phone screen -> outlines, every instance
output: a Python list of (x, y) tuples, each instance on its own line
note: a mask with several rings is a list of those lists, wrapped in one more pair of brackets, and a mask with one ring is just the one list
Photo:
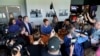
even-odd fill
[(76, 39), (71, 39), (71, 43), (75, 43), (76, 41)]

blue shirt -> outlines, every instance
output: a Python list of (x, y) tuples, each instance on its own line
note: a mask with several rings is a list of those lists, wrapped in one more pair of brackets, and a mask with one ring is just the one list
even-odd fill
[[(74, 54), (72, 55), (77, 56), (84, 56), (84, 50), (82, 44), (84, 42), (89, 39), (87, 38), (89, 37), (77, 37), (77, 40), (74, 45)], [(68, 56), (70, 54), (70, 50), (71, 42), (71, 38), (68, 38), (68, 36), (65, 36), (64, 38), (65, 50)]]
[(20, 29), (20, 27), (19, 26), (15, 24), (15, 25), (8, 26), (10, 27), (8, 29), (9, 33), (15, 33), (19, 31)]
[(23, 23), (22, 21), (18, 20), (16, 20), (16, 24), (21, 27)]
[(65, 50), (67, 55), (69, 55), (70, 51), (70, 50), (71, 38), (68, 38), (66, 35), (64, 38)]
[(81, 44), (82, 43), (88, 40), (88, 36), (85, 37), (79, 36), (77, 38), (77, 43)]
[(50, 34), (52, 30), (52, 28), (49, 24), (48, 26), (43, 25), (42, 27), (41, 25), (41, 33), (44, 34)]
[(92, 39), (94, 39), (94, 43), (96, 41), (99, 41), (100, 37), (100, 30), (96, 30), (92, 35)]

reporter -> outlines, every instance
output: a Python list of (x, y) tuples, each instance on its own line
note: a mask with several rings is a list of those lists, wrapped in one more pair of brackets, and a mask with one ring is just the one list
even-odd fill
[(73, 46), (75, 45), (71, 45), (71, 40), (73, 37), (71, 33), (72, 33), (72, 29), (73, 29), (71, 25), (68, 29), (67, 27), (67, 32), (68, 32), (66, 36), (64, 38), (65, 50), (67, 56), (73, 56), (74, 54), (73, 50), (74, 51), (73, 49), (75, 48)]
[(70, 19), (65, 19), (63, 24), (62, 27), (62, 28), (66, 28), (64, 29), (68, 28), (69, 24), (70, 26)]
[(74, 27), (72, 26), (71, 26), (67, 29), (68, 31), (67, 30), (68, 34), (64, 37), (64, 42), (65, 46), (66, 50), (65, 48), (66, 54), (68, 56), (84, 56), (84, 52), (83, 54), (84, 51), (82, 43), (86, 41), (87, 39), (88, 41), (88, 36), (84, 35), (86, 34), (80, 33), (74, 33), (74, 36), (72, 33), (76, 30), (72, 28)]
[(41, 38), (40, 33), (36, 28), (34, 31), (34, 33), (31, 37), (30, 35), (30, 42), (31, 44), (27, 46), (27, 48), (30, 54), (30, 56), (41, 56), (41, 50), (43, 46), (42, 47), (42, 42)]
[(53, 15), (52, 24), (51, 24), (53, 28), (55, 28), (58, 22), (58, 17), (55, 15)]
[(90, 36), (92, 36), (91, 41), (92, 44), (94, 45), (99, 44), (100, 40), (100, 21), (97, 21), (95, 24), (95, 29), (96, 29), (92, 35)]

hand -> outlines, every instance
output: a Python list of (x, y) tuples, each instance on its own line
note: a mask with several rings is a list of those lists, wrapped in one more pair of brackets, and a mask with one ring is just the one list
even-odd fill
[(91, 34), (90, 38), (93, 38)]
[(83, 37), (85, 37), (87, 36), (83, 34), (79, 34)]
[(71, 45), (70, 48), (72, 52), (74, 49), (74, 45)]
[(51, 37), (55, 36), (55, 32), (51, 32), (50, 37)]
[(28, 36), (29, 35), (28, 32), (25, 32), (25, 35)]
[(41, 37), (38, 41), (34, 41), (33, 43), (34, 45), (38, 45), (39, 43), (40, 41), (41, 43)]
[(23, 28), (21, 32), (21, 34), (24, 34), (25, 32), (25, 28)]
[(89, 13), (87, 13), (87, 16), (89, 16)]
[(21, 54), (19, 50), (15, 56), (21, 56)]
[(34, 41), (33, 45), (38, 45), (40, 43), (38, 41)]
[(11, 40), (10, 45), (12, 45), (16, 42), (14, 40)]
[(76, 36), (80, 36), (80, 33), (76, 33)]
[(23, 31), (21, 32), (22, 36), (25, 32)]

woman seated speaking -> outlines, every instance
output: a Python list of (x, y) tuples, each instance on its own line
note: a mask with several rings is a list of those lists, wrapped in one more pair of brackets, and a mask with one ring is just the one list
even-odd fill
[(47, 35), (51, 33), (52, 28), (49, 24), (49, 23), (48, 19), (44, 19), (44, 21), (43, 19), (44, 25), (41, 26), (41, 32), (42, 34)]
[(16, 22), (14, 18), (12, 18), (11, 20), (10, 18), (9, 24), (9, 28), (8, 29), (9, 33), (15, 33), (19, 31), (20, 29), (20, 28), (17, 24), (16, 26)]

